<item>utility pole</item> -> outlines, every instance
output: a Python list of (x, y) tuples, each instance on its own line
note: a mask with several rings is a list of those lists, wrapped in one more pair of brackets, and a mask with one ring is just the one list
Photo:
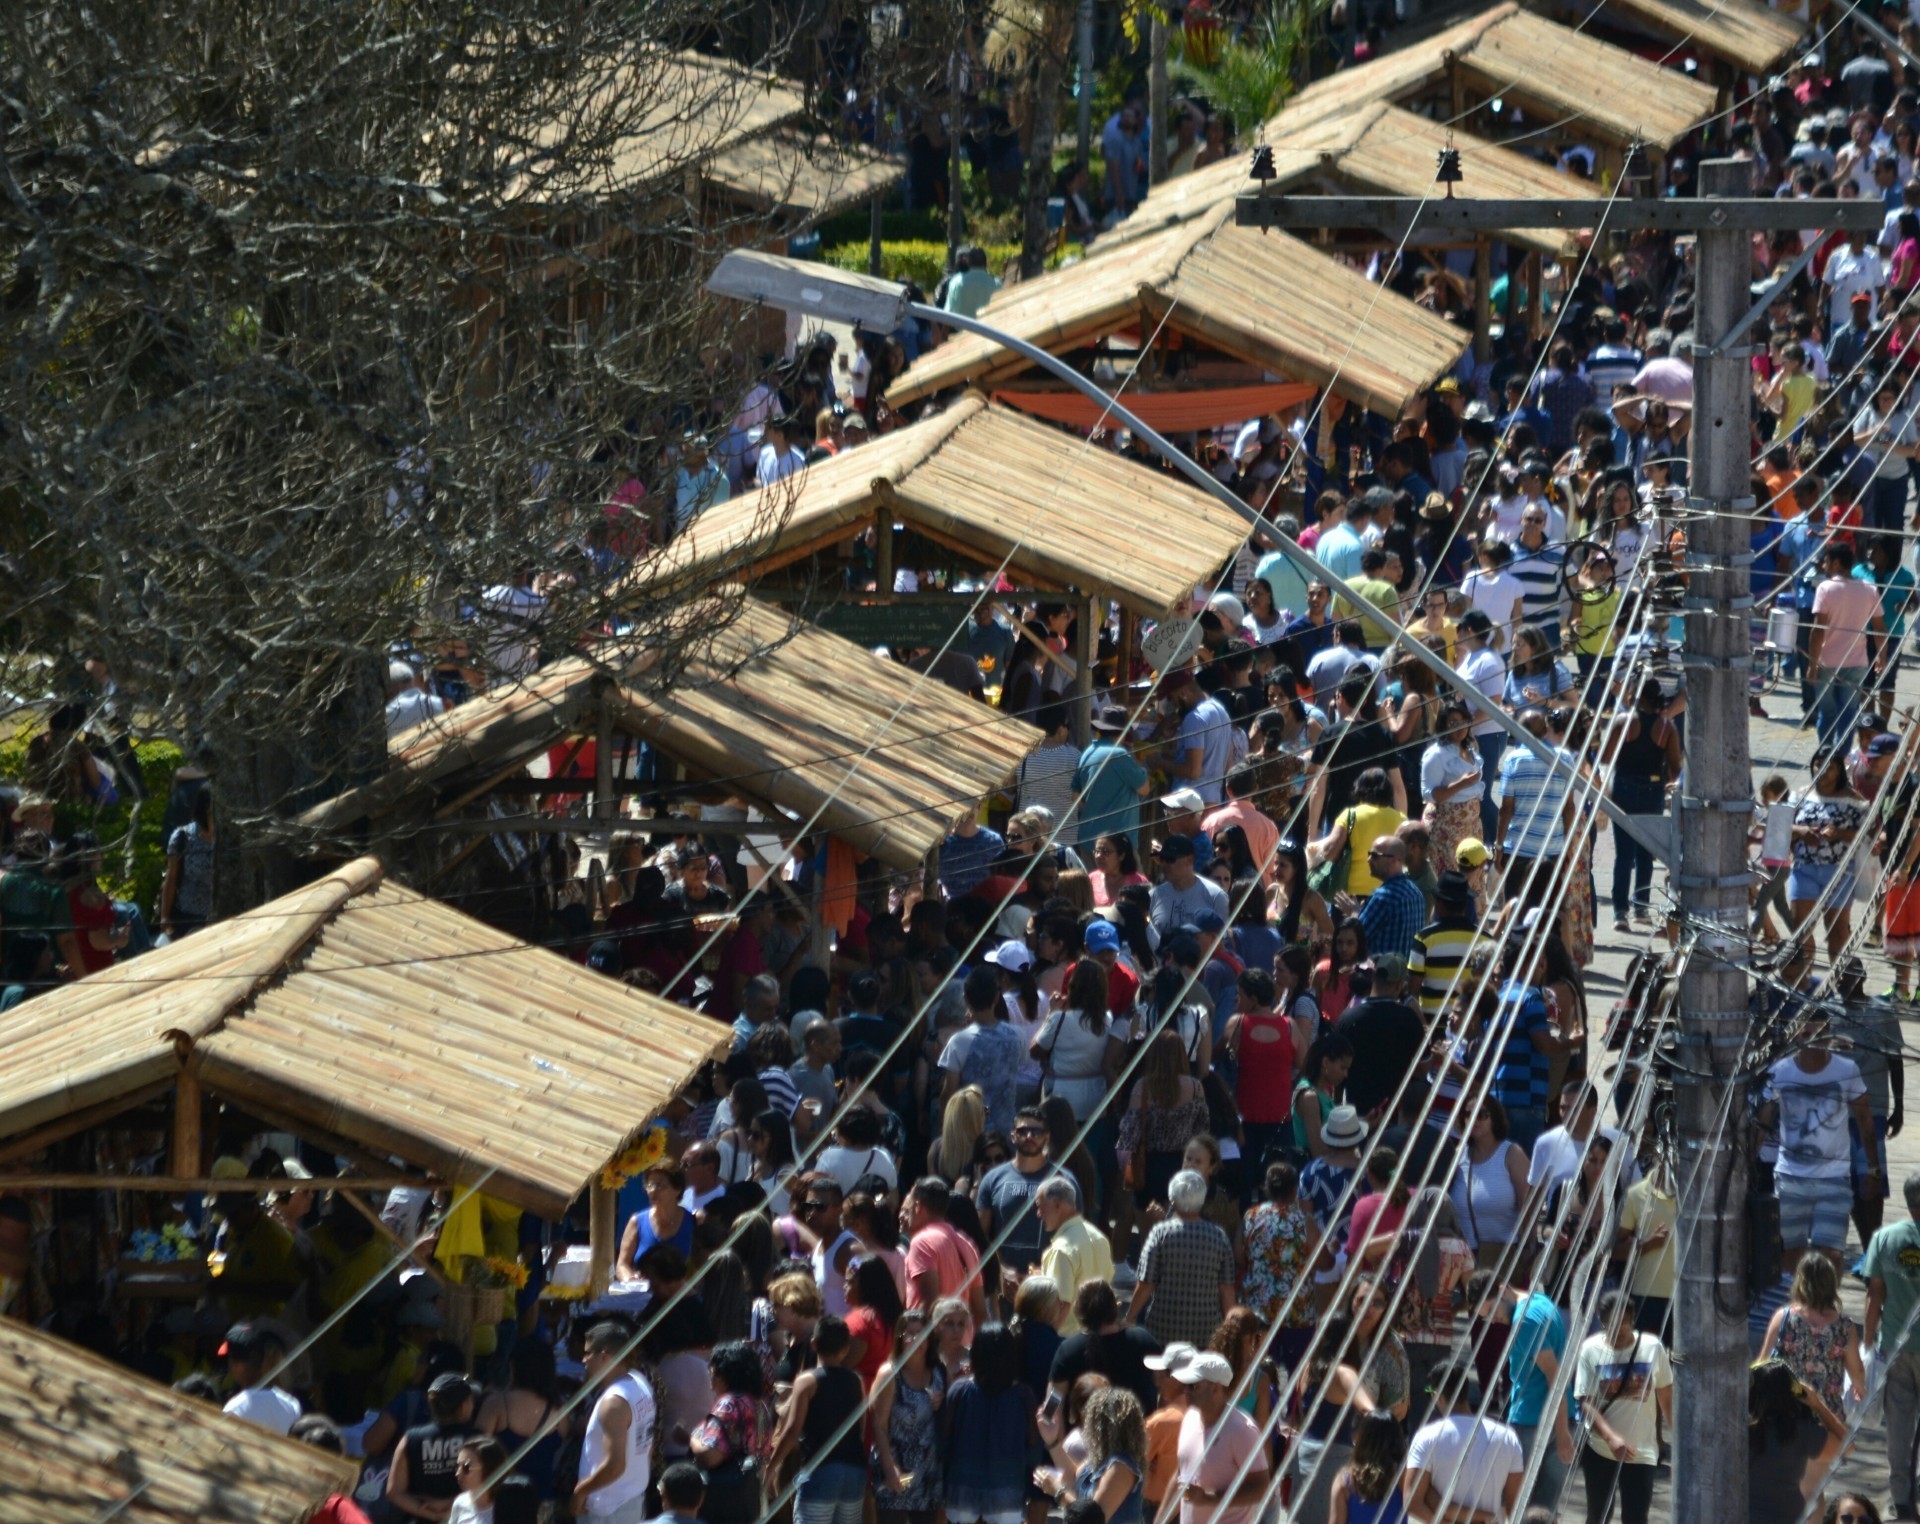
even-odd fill
[[(1746, 835), (1752, 812), (1748, 709), (1750, 574), (1750, 387), (1743, 334), (1809, 262), (1805, 255), (1750, 306), (1750, 236), (1755, 230), (1870, 231), (1881, 215), (1877, 204), (1754, 198), (1749, 163), (1718, 159), (1700, 165), (1701, 197), (1688, 200), (1621, 196), (1606, 210), (1606, 228), (1698, 234), (1689, 493), (1680, 521), (1686, 527), (1683, 666), (1688, 690), (1684, 781), (1674, 878), (1684, 924), (1675, 1089), (1679, 1148), (1675, 1368), (1674, 1520), (1679, 1524), (1718, 1524), (1746, 1517), (1746, 1162), (1738, 1142), (1745, 1107), (1736, 1076), (1749, 1024)], [(1589, 228), (1598, 213), (1591, 201), (1495, 200), (1455, 194), (1451, 183), (1446, 197), (1299, 196), (1250, 189), (1239, 196), (1237, 224), (1265, 229), (1366, 227), (1397, 239), (1415, 227), (1483, 236), (1519, 227)], [(1451, 181), (1462, 182), (1459, 163), (1441, 155)]]
[[(1746, 964), (1750, 959), (1747, 836), (1753, 810), (1748, 710), (1751, 492), (1749, 349), (1728, 341), (1750, 302), (1750, 235), (1716, 227), (1701, 223), (1697, 248), (1693, 418), (1690, 439), (1683, 664), (1688, 701), (1676, 880), (1680, 910), (1679, 1058), (1674, 1071), (1679, 1186), (1686, 1200), (1677, 1230), (1674, 1361), (1676, 1406), (1673, 1468), (1676, 1524), (1708, 1524), (1747, 1516), (1746, 1426), (1728, 1419), (1745, 1411), (1748, 1382), (1745, 1200), (1749, 1168), (1742, 1143), (1745, 1106), (1736, 1078), (1750, 1021)], [(1711, 217), (1711, 199), (1752, 196), (1751, 165), (1720, 158), (1699, 166), (1702, 207)]]

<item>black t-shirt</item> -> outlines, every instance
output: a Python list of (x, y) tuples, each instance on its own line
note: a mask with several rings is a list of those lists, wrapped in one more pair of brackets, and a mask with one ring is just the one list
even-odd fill
[(468, 1425), (427, 1423), (407, 1430), (402, 1441), (406, 1455), (408, 1491), (423, 1497), (438, 1499), (453, 1499), (462, 1491), (455, 1476), (459, 1448), (479, 1432)]
[(1144, 1328), (1133, 1326), (1107, 1333), (1081, 1333), (1065, 1340), (1055, 1355), (1050, 1372), (1050, 1382), (1069, 1386), (1082, 1375), (1092, 1371), (1105, 1376), (1116, 1386), (1134, 1392), (1145, 1412), (1152, 1412), (1158, 1401), (1153, 1375), (1143, 1364), (1145, 1357), (1161, 1352), (1162, 1343)]
[(1326, 768), (1327, 788), (1325, 810), (1321, 817), (1322, 832), (1332, 829), (1339, 815), (1353, 803), (1353, 787), (1360, 774), (1369, 768), (1378, 767), (1388, 770), (1390, 777), (1398, 768), (1398, 753), (1390, 733), (1378, 721), (1352, 724), (1344, 730), (1332, 730), (1315, 748), (1315, 761)]
[(1396, 1000), (1370, 999), (1348, 1008), (1335, 1025), (1336, 1034), (1352, 1043), (1355, 1055), (1346, 1086), (1346, 1099), (1363, 1117), (1394, 1096), (1405, 1076), (1417, 1066), (1427, 1043), (1426, 1024), (1418, 1011)]

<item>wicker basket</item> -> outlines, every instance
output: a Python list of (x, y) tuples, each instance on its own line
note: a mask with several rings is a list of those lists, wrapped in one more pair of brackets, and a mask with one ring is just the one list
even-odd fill
[(479, 1286), (464, 1283), (447, 1285), (446, 1292), (448, 1326), (445, 1337), (461, 1347), (471, 1360), (472, 1355), (476, 1328), (496, 1324), (507, 1316), (508, 1292), (504, 1287)]

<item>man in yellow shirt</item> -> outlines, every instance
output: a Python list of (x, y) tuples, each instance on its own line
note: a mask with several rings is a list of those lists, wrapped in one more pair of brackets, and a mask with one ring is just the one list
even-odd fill
[(1361, 558), (1361, 573), (1349, 583), (1363, 601), (1356, 605), (1341, 599), (1342, 616), (1357, 618), (1363, 628), (1365, 647), (1369, 652), (1377, 654), (1385, 650), (1391, 640), (1391, 626), (1399, 623), (1399, 590), (1384, 575), (1388, 553), (1377, 545), (1365, 549)]
[(1049, 1237), (1039, 1264), (1039, 1273), (1051, 1278), (1069, 1309), (1060, 1331), (1064, 1338), (1082, 1332), (1071, 1307), (1080, 1286), (1090, 1280), (1110, 1281), (1115, 1267), (1108, 1238), (1079, 1213), (1073, 1183), (1058, 1173), (1039, 1186), (1035, 1195), (1035, 1209)]

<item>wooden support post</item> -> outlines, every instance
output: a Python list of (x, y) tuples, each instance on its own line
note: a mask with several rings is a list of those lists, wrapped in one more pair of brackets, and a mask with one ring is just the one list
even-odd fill
[(618, 1248), (617, 1198), (615, 1192), (600, 1185), (597, 1180), (589, 1188), (590, 1212), (590, 1263), (589, 1286), (591, 1297), (598, 1298), (605, 1295), (611, 1282), (615, 1255)]
[(1442, 53), (1448, 80), (1450, 100), (1450, 123), (1462, 124), (1466, 113), (1466, 85), (1459, 67), (1457, 55), (1451, 48)]
[(1528, 337), (1530, 342), (1538, 339), (1545, 330), (1544, 258), (1537, 250), (1528, 254), (1526, 260), (1526, 274), (1528, 297)]
[(617, 823), (619, 802), (614, 790), (614, 766), (615, 730), (610, 695), (602, 690), (596, 705), (596, 754), (594, 812), (596, 821), (610, 833)]
[(202, 1146), (203, 1097), (197, 1074), (183, 1069), (175, 1083), (175, 1105), (169, 1162), (170, 1173), (176, 1177), (191, 1178), (201, 1175)]
[(893, 550), (893, 510), (890, 504), (884, 504), (875, 511), (874, 525), (875, 547), (875, 590), (877, 594), (891, 594), (894, 583)]
[(1474, 278), (1475, 350), (1476, 358), (1481, 364), (1489, 363), (1492, 357), (1490, 331), (1492, 316), (1491, 293), (1492, 279), (1490, 238), (1483, 234), (1474, 239)]
[(1072, 700), (1072, 734), (1076, 746), (1085, 747), (1093, 735), (1090, 727), (1094, 682), (1094, 663), (1098, 653), (1096, 627), (1103, 610), (1103, 601), (1095, 597), (1083, 600), (1077, 614), (1073, 655), (1077, 668), (1073, 679)]

